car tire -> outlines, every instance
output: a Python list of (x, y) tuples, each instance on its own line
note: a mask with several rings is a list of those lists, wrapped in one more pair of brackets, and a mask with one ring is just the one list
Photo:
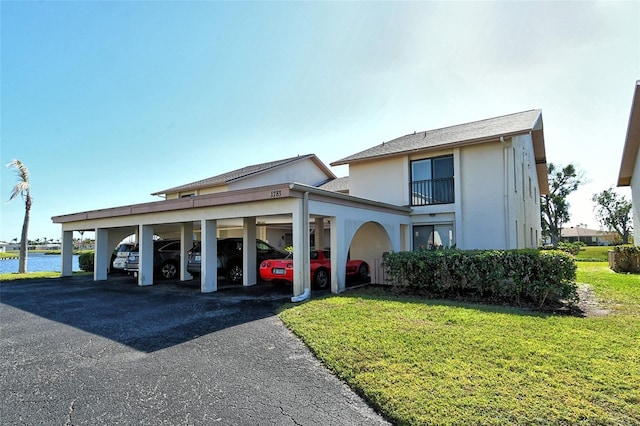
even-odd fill
[(243, 274), (242, 266), (238, 264), (233, 264), (227, 269), (226, 278), (229, 282), (234, 283), (234, 284), (242, 282)]
[(328, 288), (330, 284), (330, 280), (328, 272), (326, 269), (321, 268), (316, 271), (313, 279), (313, 283), (316, 289), (324, 289)]
[(363, 280), (368, 278), (369, 274), (369, 268), (367, 264), (367, 263), (362, 262), (364, 263), (361, 263), (358, 269), (358, 277)]
[(172, 279), (176, 277), (178, 273), (178, 269), (176, 264), (174, 262), (168, 261), (161, 265), (160, 272), (162, 278), (167, 280)]

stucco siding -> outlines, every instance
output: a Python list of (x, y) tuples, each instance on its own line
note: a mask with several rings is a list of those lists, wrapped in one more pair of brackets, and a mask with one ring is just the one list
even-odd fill
[(510, 163), (516, 167), (515, 174), (516, 184), (514, 185), (516, 192), (511, 204), (518, 224), (516, 230), (517, 240), (514, 248), (534, 248), (539, 246), (541, 235), (540, 202), (539, 190), (532, 139), (530, 135), (524, 135), (513, 138), (512, 143), (513, 148), (512, 152), (515, 156), (515, 160)]
[(502, 145), (497, 142), (467, 147), (460, 150), (461, 171), (457, 175), (457, 181), (461, 186), (461, 219), (464, 236), (459, 247), (465, 249), (490, 249), (505, 248), (505, 229), (504, 188), (503, 184), (504, 174)]
[(406, 156), (402, 156), (377, 161), (358, 164), (351, 164), (349, 168), (349, 194), (355, 196), (402, 206), (408, 204), (408, 187), (409, 183), (408, 164), (408, 160)]
[(265, 171), (255, 175), (246, 177), (229, 183), (228, 190), (234, 190), (245, 189), (269, 185), (294, 182), (312, 186), (317, 186), (322, 183), (326, 182), (329, 178), (310, 158), (306, 160), (292, 163), (284, 167), (280, 167)]

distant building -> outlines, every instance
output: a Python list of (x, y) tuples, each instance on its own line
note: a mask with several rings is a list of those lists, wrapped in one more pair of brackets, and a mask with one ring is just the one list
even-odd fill
[(561, 231), (561, 241), (572, 243), (575, 242), (582, 242), (588, 245), (608, 246), (614, 244), (617, 234), (612, 232), (591, 229), (575, 226), (577, 227), (563, 228)]

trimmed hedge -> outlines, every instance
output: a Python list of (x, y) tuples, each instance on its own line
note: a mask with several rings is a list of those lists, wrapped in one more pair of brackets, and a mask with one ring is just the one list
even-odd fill
[(626, 245), (621, 245), (613, 247), (614, 255), (613, 270), (618, 273), (623, 272), (640, 272), (640, 246)]
[(519, 250), (502, 251), (498, 250), (490, 251), (437, 250), (433, 251), (395, 252), (386, 255), (383, 264), (388, 282), (399, 290), (425, 293), (440, 297), (471, 297), (493, 302), (499, 301), (518, 306), (533, 304), (539, 308), (558, 304), (562, 301), (573, 303), (578, 300), (576, 280), (576, 266), (573, 256), (561, 251)]
[(79, 260), (79, 266), (81, 270), (89, 272), (93, 272), (94, 270), (94, 256), (95, 252), (93, 251), (88, 251), (81, 254), (80, 253)]

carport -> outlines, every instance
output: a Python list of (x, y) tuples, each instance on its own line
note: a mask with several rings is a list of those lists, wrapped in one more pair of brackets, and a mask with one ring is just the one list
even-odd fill
[[(94, 281), (106, 281), (112, 248), (127, 235), (137, 234), (140, 251), (138, 286), (153, 285), (153, 235), (166, 233), (179, 234), (181, 242), (180, 280), (184, 281), (193, 279), (187, 271), (187, 251), (192, 246), (194, 233), (200, 233), (202, 263), (200, 280), (202, 293), (217, 291), (217, 233), (222, 229), (241, 226), (244, 243), (243, 258), (243, 286), (257, 284), (256, 246), (247, 242), (255, 241), (258, 226), (289, 225), (292, 231), (294, 275), (293, 290), (294, 299), (308, 298), (311, 285), (309, 258), (311, 223), (317, 229), (323, 229), (328, 221), (330, 240), (328, 245), (331, 251), (331, 292), (336, 293), (344, 292), (347, 256), (366, 260), (371, 267), (373, 281), (378, 280), (377, 267), (384, 252), (408, 250), (410, 222), (408, 207), (400, 207), (295, 183), (287, 183), (260, 187), (90, 211), (52, 217), (53, 222), (62, 224), (62, 276), (72, 275), (73, 231), (95, 231), (95, 258)], [(318, 232), (315, 239), (315, 247), (327, 247), (327, 242), (323, 240), (323, 232)]]

